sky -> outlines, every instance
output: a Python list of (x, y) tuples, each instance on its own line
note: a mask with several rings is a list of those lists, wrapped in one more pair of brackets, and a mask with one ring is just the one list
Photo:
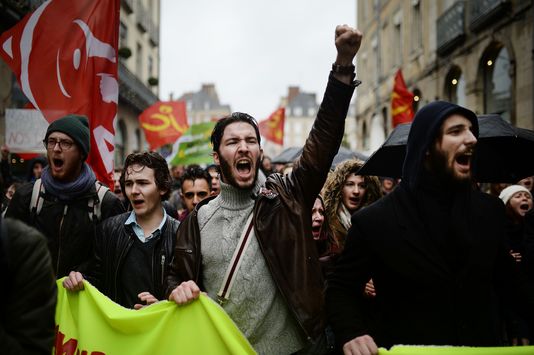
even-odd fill
[(320, 103), (331, 66), (335, 59), (336, 53), (334, 41), (335, 26), (339, 24), (356, 25), (356, 0), (197, 0), (161, 0), (160, 46), (160, 98), (164, 101), (169, 99), (171, 92), (175, 100), (184, 93), (200, 91), (202, 83), (214, 83), (222, 104), (230, 104), (232, 111), (246, 112), (260, 120), (266, 118), (278, 107), (281, 97), (287, 95), (288, 86), (300, 86), (301, 91), (315, 93)]

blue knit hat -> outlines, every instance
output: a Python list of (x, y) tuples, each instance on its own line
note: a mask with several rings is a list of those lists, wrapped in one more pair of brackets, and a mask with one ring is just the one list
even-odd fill
[(81, 115), (69, 114), (51, 123), (48, 128), (45, 136), (45, 140), (48, 139), (49, 135), (54, 132), (61, 132), (71, 137), (80, 149), (85, 158), (87, 158), (90, 148), (90, 135), (88, 117)]

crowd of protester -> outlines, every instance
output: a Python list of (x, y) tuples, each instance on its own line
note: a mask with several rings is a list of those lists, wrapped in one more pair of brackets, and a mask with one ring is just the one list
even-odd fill
[[(473, 184), (470, 165), (478, 134), (476, 114), (465, 108), (438, 100), (420, 109), (412, 124), (402, 179), (357, 174), (364, 162), (353, 158), (330, 168), (342, 140), (345, 117), (356, 85), (352, 62), (359, 48), (361, 33), (347, 26), (337, 26), (336, 33), (337, 55), (320, 109), (300, 158), (288, 165), (275, 165), (263, 154), (257, 121), (247, 114), (236, 112), (218, 120), (211, 137), (214, 165), (168, 166), (166, 160), (156, 152), (137, 152), (126, 156), (124, 166), (114, 172), (114, 185), (111, 189), (99, 183), (85, 160), (92, 146), (86, 117), (70, 114), (50, 124), (43, 140), (48, 156), (34, 159), (24, 180), (17, 180), (11, 173), (7, 146), (2, 148), (3, 217), (0, 232), (0, 259), (4, 284), (10, 285), (4, 304), (0, 342), (10, 353), (49, 353), (54, 340), (55, 279), (64, 278), (63, 287), (72, 292), (82, 292), (86, 279), (117, 304), (136, 310), (165, 299), (182, 306), (196, 300), (202, 291), (219, 303), (259, 354), (377, 353), (377, 348), (397, 344), (490, 346), (529, 345), (534, 341), (534, 217), (532, 197), (534, 177), (527, 177), (513, 184)], [(34, 249), (31, 259), (20, 258), (20, 250)], [(24, 283), (39, 282), (25, 293)]]

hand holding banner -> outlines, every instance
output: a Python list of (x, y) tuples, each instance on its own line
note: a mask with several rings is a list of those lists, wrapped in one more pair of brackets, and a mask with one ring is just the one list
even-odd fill
[(223, 309), (208, 297), (202, 294), (198, 300), (187, 305), (177, 306), (174, 302), (162, 301), (139, 310), (127, 309), (115, 303), (101, 293), (88, 282), (84, 280), (84, 290), (77, 292), (67, 291), (62, 284), (64, 278), (57, 281), (58, 293), (58, 301), (56, 311), (56, 338), (54, 355), (83, 353), (96, 355), (129, 354), (255, 354), (254, 350)]

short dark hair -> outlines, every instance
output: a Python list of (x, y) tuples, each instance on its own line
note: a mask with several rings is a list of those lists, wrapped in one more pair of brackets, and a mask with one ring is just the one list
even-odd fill
[(129, 167), (135, 164), (150, 168), (154, 170), (155, 181), (156, 185), (160, 191), (166, 190), (166, 193), (162, 196), (162, 200), (168, 199), (170, 195), (172, 183), (172, 179), (165, 159), (157, 152), (139, 152), (130, 154), (126, 157), (123, 170), (119, 180), (122, 191), (125, 191), (125, 176)]
[(213, 147), (213, 151), (218, 152), (224, 131), (227, 126), (233, 123), (238, 122), (244, 122), (250, 124), (254, 128), (258, 142), (261, 146), (261, 141), (259, 129), (258, 124), (255, 118), (245, 113), (237, 112), (233, 112), (232, 114), (224, 117), (218, 120), (212, 132), (211, 138), (211, 142)]
[(185, 170), (180, 179), (181, 185), (182, 187), (186, 180), (190, 180), (194, 182), (195, 180), (199, 179), (203, 179), (207, 181), (210, 191), (212, 187), (211, 178), (211, 177), (208, 172), (208, 171), (200, 167), (190, 167)]
[(212, 170), (213, 170), (217, 173), (220, 174), (220, 166), (216, 164), (210, 164), (212, 165), (208, 165), (205, 169), (208, 173)]

